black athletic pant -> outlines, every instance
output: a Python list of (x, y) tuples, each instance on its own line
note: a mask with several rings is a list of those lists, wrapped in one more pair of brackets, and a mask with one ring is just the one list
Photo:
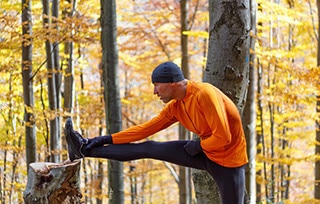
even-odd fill
[(244, 204), (245, 180), (245, 166), (234, 168), (227, 168), (219, 165), (207, 158), (207, 156), (202, 152), (194, 156), (190, 156), (184, 149), (183, 146), (188, 142), (179, 140), (179, 141), (158, 142), (152, 141), (148, 141), (140, 143), (124, 144), (116, 144), (91, 148), (93, 149), (88, 150), (84, 147), (82, 150), (83, 154), (87, 157), (103, 158), (121, 161), (127, 161), (148, 158), (165, 161), (179, 165), (198, 169), (205, 170), (215, 179), (220, 190), (221, 197), (224, 204)]

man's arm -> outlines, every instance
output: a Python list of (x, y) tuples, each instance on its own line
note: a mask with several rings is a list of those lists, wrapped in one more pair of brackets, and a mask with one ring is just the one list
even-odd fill
[(226, 108), (225, 106), (222, 92), (215, 90), (209, 89), (207, 86), (207, 90), (203, 89), (201, 95), (200, 105), (206, 111), (204, 112), (205, 118), (212, 130), (212, 134), (208, 137), (202, 140), (201, 139), (201, 144), (202, 148), (206, 151), (214, 151), (221, 148), (225, 146), (231, 142), (231, 134), (227, 116)]
[(168, 107), (165, 107), (157, 116), (150, 120), (140, 125), (134, 126), (131, 127), (122, 131), (112, 134), (112, 139), (114, 144), (119, 144), (128, 143), (140, 140), (148, 137), (168, 127), (178, 121), (174, 118), (169, 118), (167, 112), (168, 111), (169, 111)]

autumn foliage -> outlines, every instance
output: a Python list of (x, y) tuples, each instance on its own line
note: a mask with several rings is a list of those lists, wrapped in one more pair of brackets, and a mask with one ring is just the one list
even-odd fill
[[(27, 170), (25, 155), (24, 108), (34, 113), (36, 127), (37, 161), (47, 161), (51, 153), (50, 145), (49, 120), (55, 116), (60, 116), (62, 130), (65, 116), (71, 115), (74, 119), (76, 128), (86, 137), (92, 137), (106, 133), (100, 64), (101, 56), (99, 15), (100, 8), (96, 1), (77, 1), (75, 16), (62, 16), (57, 19), (42, 15), (42, 1), (33, 1), (32, 6), (33, 32), (31, 36), (21, 36), (21, 2), (4, 0), (0, 4), (0, 111), (0, 199), (5, 203), (21, 203), (27, 177)], [(298, 203), (312, 203), (314, 184), (314, 172), (313, 165), (318, 156), (314, 154), (315, 140), (315, 121), (320, 118), (316, 113), (316, 96), (320, 94), (320, 70), (317, 66), (317, 10), (315, 1), (293, 1), (275, 2), (257, 0), (257, 33), (250, 33), (256, 40), (254, 64), (258, 83), (256, 85), (257, 131), (257, 182), (260, 187), (258, 198), (264, 204), (272, 197), (275, 202)], [(150, 81), (150, 73), (155, 66), (164, 61), (171, 60), (179, 64), (181, 59), (180, 44), (180, 14), (178, 1), (122, 1), (117, 1), (118, 36), (121, 103), (122, 101), (123, 128), (142, 123), (156, 115), (163, 105), (153, 94), (153, 87)], [(125, 191), (126, 201), (132, 199), (132, 189), (136, 189), (135, 198), (139, 203), (178, 203), (178, 186), (169, 170), (168, 165), (160, 161), (150, 160), (141, 160), (124, 163)], [(63, 62), (67, 57), (64, 53), (64, 42), (74, 42), (74, 53), (75, 105), (71, 113), (61, 108), (54, 111), (49, 109), (47, 81), (48, 72), (46, 68), (45, 40), (59, 43), (62, 77), (66, 74)], [(206, 60), (208, 19), (208, 2), (200, 0), (190, 0), (189, 5), (190, 31), (183, 33), (189, 36), (189, 48), (190, 78), (201, 82)], [(108, 191), (98, 191), (100, 183), (97, 177), (99, 165), (106, 166), (107, 160), (87, 159), (82, 162), (82, 189), (85, 201), (92, 199), (108, 199)], [(33, 78), (35, 107), (24, 107), (21, 71), (21, 47), (33, 43)], [(157, 140), (172, 140), (178, 138), (176, 126), (151, 137)], [(72, 6), (66, 1), (60, 1), (60, 12), (70, 10)], [(43, 19), (49, 19), (52, 24), (44, 30)], [(108, 181), (104, 176), (102, 189), (107, 189)], [(66, 158), (66, 149), (61, 148), (61, 158)], [(63, 102), (63, 90), (60, 94)], [(173, 169), (178, 167), (169, 164)], [(106, 169), (102, 174), (107, 175)]]

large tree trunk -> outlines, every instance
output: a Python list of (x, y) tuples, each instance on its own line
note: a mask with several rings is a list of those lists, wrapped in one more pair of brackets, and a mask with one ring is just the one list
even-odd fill
[[(249, 36), (250, 28), (250, 6), (249, 1), (239, 0), (224, 1), (216, 0), (209, 0), (209, 15), (210, 19), (209, 34), (209, 42), (207, 63), (204, 75), (204, 81), (211, 83), (220, 89), (231, 98), (238, 108), (240, 113), (242, 114), (245, 105), (247, 90), (249, 73), (250, 45), (250, 40)], [(202, 199), (200, 203), (210, 204), (217, 203), (217, 198), (212, 199), (206, 199), (213, 193), (212, 188), (212, 183), (215, 183), (212, 178), (206, 175), (201, 178), (209, 179), (211, 180), (193, 179), (195, 184), (197, 199), (198, 200)], [(217, 188), (214, 193), (216, 194)], [(205, 171), (203, 174), (207, 174)], [(200, 189), (202, 189), (200, 194)]]
[(209, 42), (207, 62), (205, 72), (204, 81), (211, 83), (222, 90), (225, 94), (229, 96), (237, 106), (241, 114), (242, 114), (245, 105), (247, 90), (249, 73), (250, 45), (250, 40), (249, 36), (250, 32), (250, 6), (249, 1), (241, 0), (222, 1), (218, 0), (209, 0), (209, 15), (210, 19), (209, 34)]
[[(120, 101), (118, 67), (118, 58), (117, 39), (116, 12), (116, 0), (100, 0), (101, 8), (101, 34), (102, 56), (102, 64), (104, 88), (104, 93), (106, 117), (106, 123), (108, 135), (119, 131), (123, 128), (122, 127), (121, 102)], [(108, 164), (109, 191), (110, 196), (109, 201), (110, 204), (120, 204), (124, 203), (124, 188), (123, 167), (123, 163), (118, 161), (114, 161), (110, 160)]]
[(192, 169), (192, 178), (195, 186), (195, 190), (196, 198), (198, 204), (220, 204), (221, 202), (220, 193), (218, 187), (216, 183), (213, 179), (210, 174), (205, 171), (200, 170), (196, 169)]
[(29, 166), (29, 174), (26, 188), (23, 195), (25, 204), (77, 204), (81, 203), (80, 182), (80, 160), (76, 160), (71, 163), (60, 164), (43, 162), (44, 163), (31, 163)]

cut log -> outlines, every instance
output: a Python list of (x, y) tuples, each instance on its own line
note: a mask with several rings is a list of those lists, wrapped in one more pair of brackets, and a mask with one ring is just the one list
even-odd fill
[(81, 203), (81, 199), (82, 195), (80, 191), (80, 160), (76, 160), (73, 162), (69, 161), (61, 164), (45, 162), (39, 163), (31, 163), (29, 166), (28, 179), (26, 188), (23, 194), (24, 200), (26, 204), (77, 204)]

